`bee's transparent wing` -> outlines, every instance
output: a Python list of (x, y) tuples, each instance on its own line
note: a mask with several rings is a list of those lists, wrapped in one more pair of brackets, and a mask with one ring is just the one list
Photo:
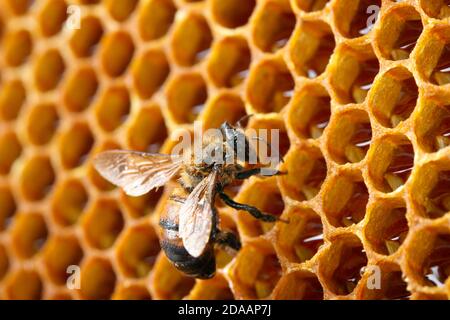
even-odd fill
[(123, 189), (125, 193), (131, 196), (141, 196), (156, 188), (163, 186), (179, 171), (182, 160), (181, 157), (170, 155), (145, 153), (133, 151), (115, 150), (110, 150), (97, 155), (94, 160), (94, 165), (98, 172), (107, 180)]
[(183, 241), (183, 245), (189, 254), (194, 257), (197, 257), (201, 255), (208, 243), (213, 225), (213, 208), (214, 188), (216, 181), (216, 173), (212, 172), (196, 186), (180, 208), (179, 217), (179, 234)]

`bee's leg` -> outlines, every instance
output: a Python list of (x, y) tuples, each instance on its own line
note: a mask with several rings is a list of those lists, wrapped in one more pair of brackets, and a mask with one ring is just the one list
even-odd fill
[(221, 246), (229, 247), (230, 248), (237, 251), (240, 250), (241, 246), (240, 240), (238, 238), (234, 233), (230, 232), (223, 232), (218, 230), (214, 239), (215, 243)]
[[(260, 175), (263, 169), (264, 168), (253, 168), (255, 169), (251, 169), (239, 172), (236, 175), (236, 179), (243, 180), (255, 175)], [(269, 176), (267, 177), (281, 175), (287, 174), (285, 172), (277, 171), (273, 172), (275, 173), (269, 175), (265, 174), (264, 176)]]
[(265, 214), (255, 207), (249, 205), (243, 204), (238, 203), (231, 199), (228, 195), (223, 192), (218, 193), (220, 197), (224, 202), (224, 203), (233, 208), (239, 210), (247, 211), (249, 213), (254, 217), (257, 219), (267, 222), (274, 222), (278, 220), (275, 216), (269, 214)]

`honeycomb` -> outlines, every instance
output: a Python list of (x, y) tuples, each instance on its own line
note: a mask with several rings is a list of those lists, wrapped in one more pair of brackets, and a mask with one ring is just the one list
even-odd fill
[[(449, 0), (120, 0), (0, 0), (0, 299), (421, 299), (448, 299), (450, 295), (450, 6)], [(263, 211), (289, 219), (289, 223), (261, 223), (247, 214), (218, 204), (222, 227), (239, 233), (243, 246), (236, 256), (217, 250), (218, 274), (211, 280), (193, 280), (176, 271), (160, 251), (158, 240), (158, 218), (174, 185), (133, 199), (101, 178), (92, 167), (91, 158), (103, 150), (119, 148), (153, 152), (170, 152), (182, 131), (192, 131), (194, 120), (202, 120), (204, 127), (217, 127), (224, 121), (234, 122), (245, 115), (253, 115), (246, 128), (280, 129), (280, 148), (285, 160), (281, 167), (288, 175), (263, 179), (254, 177), (227, 190), (238, 201), (258, 206)], [(79, 286), (68, 287), (72, 267), (79, 271)], [(370, 286), (378, 269), (380, 286)]]

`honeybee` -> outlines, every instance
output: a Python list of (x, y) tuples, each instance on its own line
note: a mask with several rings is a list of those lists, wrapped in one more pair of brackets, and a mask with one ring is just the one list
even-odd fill
[[(197, 161), (198, 152), (191, 148), (182, 155), (170, 155), (119, 150), (105, 151), (94, 158), (94, 166), (104, 178), (123, 189), (125, 193), (131, 196), (141, 196), (156, 188), (164, 186), (169, 180), (178, 177), (179, 187), (173, 191), (167, 211), (160, 216), (161, 237), (160, 244), (167, 257), (177, 269), (192, 277), (206, 279), (214, 276), (216, 269), (214, 250), (216, 245), (237, 251), (241, 248), (240, 241), (234, 233), (221, 231), (218, 225), (219, 219), (217, 210), (214, 205), (216, 197), (220, 198), (224, 204), (236, 209), (246, 211), (256, 218), (266, 222), (274, 222), (278, 220), (275, 216), (263, 213), (255, 207), (236, 202), (224, 192), (225, 187), (237, 179), (242, 180), (262, 173), (263, 167), (256, 167), (246, 170), (244, 166), (255, 152), (242, 130), (225, 122), (219, 128), (220, 135), (202, 139), (202, 157)], [(267, 175), (276, 175), (281, 172), (275, 171)]]

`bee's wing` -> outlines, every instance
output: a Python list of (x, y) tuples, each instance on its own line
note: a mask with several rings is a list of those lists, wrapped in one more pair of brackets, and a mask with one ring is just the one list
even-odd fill
[(102, 152), (94, 158), (94, 166), (103, 177), (112, 183), (122, 188), (129, 196), (139, 196), (147, 193), (151, 190), (162, 186), (172, 178), (179, 170), (182, 161), (181, 157), (170, 155), (145, 153), (132, 151), (114, 150)]
[(180, 208), (179, 217), (179, 234), (183, 241), (183, 245), (189, 254), (194, 257), (200, 256), (208, 243), (213, 225), (213, 207), (214, 188), (216, 181), (216, 173), (212, 172), (209, 176), (202, 180), (194, 189)]

